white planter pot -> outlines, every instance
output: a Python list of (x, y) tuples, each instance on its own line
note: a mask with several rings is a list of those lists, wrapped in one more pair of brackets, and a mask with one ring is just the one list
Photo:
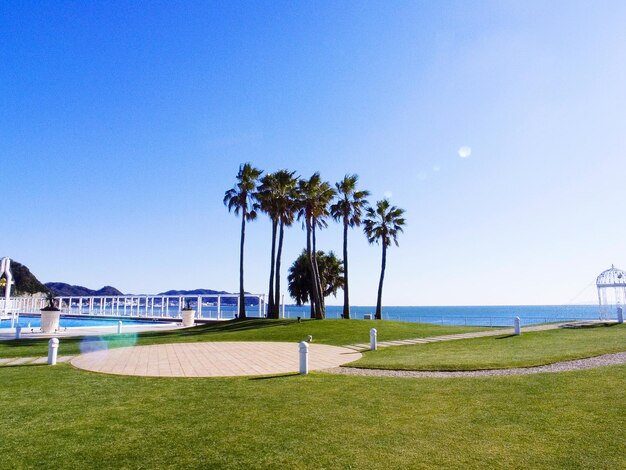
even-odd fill
[(195, 310), (182, 310), (182, 325), (186, 327), (189, 326), (194, 326), (195, 322)]
[(59, 329), (60, 311), (49, 311), (41, 310), (41, 331), (44, 333), (52, 333)]

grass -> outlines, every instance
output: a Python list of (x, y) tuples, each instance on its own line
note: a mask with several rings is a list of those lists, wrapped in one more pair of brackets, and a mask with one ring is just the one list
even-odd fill
[[(379, 341), (424, 337), (483, 330), (486, 328), (474, 327), (446, 326), (408, 322), (384, 321), (371, 322), (360, 320), (303, 320), (301, 324), (294, 320), (249, 319), (250, 320), (213, 323), (187, 329), (180, 329), (169, 332), (151, 332), (94, 337), (60, 338), (59, 355), (72, 355), (80, 353), (82, 348), (88, 347), (90, 341), (106, 341), (109, 347), (204, 341), (284, 341), (295, 342), (304, 340), (308, 335), (312, 335), (315, 342), (324, 344), (339, 345), (362, 343), (369, 343), (369, 330), (373, 327), (377, 328)], [(0, 341), (0, 358), (46, 356), (48, 339), (31, 340), (23, 339), (18, 341)]]
[(354, 367), (412, 370), (466, 370), (537, 366), (567, 360), (590, 357), (608, 353), (626, 351), (626, 325), (615, 325), (608, 327), (577, 329), (559, 329), (525, 333), (520, 336), (498, 336), (387, 348), (365, 353), (363, 358), (349, 365)]
[[(626, 366), (615, 366), (583, 371), (525, 376), (455, 379), (408, 379), (337, 376), (319, 373), (303, 376), (219, 379), (201, 378), (148, 378), (95, 374), (62, 365), (0, 367), (0, 430), (0, 468), (434, 468), (626, 468), (626, 459), (617, 430), (626, 427), (626, 404), (623, 390)], [(400, 368), (476, 368), (535, 364), (626, 349), (626, 326), (615, 326), (582, 330), (553, 330), (524, 334), (519, 337), (505, 336), (387, 348), (366, 355), (362, 362)], [(380, 340), (430, 336), (475, 329), (406, 323), (333, 320), (308, 322), (250, 320), (201, 326), (191, 329), (110, 338), (116, 347), (131, 342), (146, 344), (198, 341), (254, 340), (298, 341), (310, 333), (318, 343), (339, 344), (366, 342), (370, 327), (377, 326)], [(22, 355), (44, 355), (47, 341), (0, 342), (0, 358), (15, 350)], [(82, 340), (61, 339), (62, 355), (79, 348)]]
[(623, 386), (626, 375), (626, 365), (567, 373), (481, 379), (430, 379), (418, 380), (337, 376), (321, 374), (258, 379), (191, 379), (119, 377), (79, 371), (68, 365), (1, 367), (0, 422), (0, 468), (439, 468), (625, 468), (626, 460), (619, 431), (626, 426), (626, 405)]

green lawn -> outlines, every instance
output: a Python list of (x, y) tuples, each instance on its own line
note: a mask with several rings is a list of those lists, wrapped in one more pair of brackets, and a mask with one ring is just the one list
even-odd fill
[(400, 468), (626, 468), (621, 432), (626, 426), (626, 401), (624, 397), (626, 365), (569, 373), (474, 379), (425, 379), (421, 380), (335, 376), (323, 374), (256, 379), (189, 379), (124, 377), (83, 372), (68, 365), (0, 367), (0, 430), (0, 468)]
[(588, 357), (615, 352), (626, 351), (626, 325), (615, 325), (608, 327), (573, 329), (561, 329), (524, 333), (520, 336), (499, 336), (386, 348), (373, 352), (366, 352), (363, 358), (349, 365), (356, 367), (413, 370), (462, 370), (525, 367), (552, 363), (561, 361)]
[[(136, 344), (143, 345), (166, 343), (207, 341), (302, 341), (309, 335), (313, 336), (314, 342), (333, 345), (343, 345), (359, 343), (369, 343), (369, 330), (373, 327), (377, 328), (379, 341), (423, 337), (482, 330), (486, 328), (472, 327), (442, 326), (429, 324), (390, 321), (336, 320), (303, 320), (301, 324), (294, 320), (282, 320), (253, 319), (242, 321), (233, 321), (214, 323), (187, 329), (181, 329), (170, 332), (149, 332), (138, 334), (111, 335), (103, 338), (111, 348)], [(16, 357), (43, 356), (47, 354), (47, 340), (30, 340), (25, 339), (18, 341), (0, 341), (0, 358)], [(87, 341), (102, 340), (96, 337), (80, 338), (60, 338), (59, 355), (71, 355), (78, 354)]]

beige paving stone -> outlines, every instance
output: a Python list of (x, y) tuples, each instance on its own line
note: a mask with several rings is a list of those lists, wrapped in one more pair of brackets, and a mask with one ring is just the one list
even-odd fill
[[(99, 372), (115, 374), (172, 377), (205, 377), (271, 375), (299, 372), (299, 348), (297, 343), (259, 342), (206, 342), (204, 343), (182, 343), (162, 345), (138, 346), (86, 353), (76, 357), (71, 361), (72, 365), (78, 368)], [(334, 346), (309, 344), (309, 370), (317, 370), (335, 367), (362, 357), (360, 353), (350, 349)]]
[[(47, 357), (40, 357), (31, 362), (31, 364), (47, 364)], [(58, 363), (58, 358), (57, 361)]]
[[(512, 334), (514, 329), (509, 328), (507, 329), (495, 329), (478, 332), (454, 334), (423, 338), (416, 338), (404, 340), (378, 341), (377, 346), (380, 348), (413, 344), (421, 344), (445, 341), (459, 340), (464, 339)], [(560, 328), (564, 323), (542, 325), (527, 327), (522, 327), (522, 332), (539, 331)], [(370, 344), (361, 343), (359, 344), (347, 345), (345, 348), (361, 351), (365, 351), (370, 350)]]
[(15, 365), (20, 365), (30, 363), (36, 359), (37, 358), (31, 357), (27, 357), (23, 358), (14, 358), (10, 361), (5, 364), (6, 365), (14, 366)]
[[(13, 358), (0, 358), (0, 366), (30, 365), (47, 364), (47, 356), (45, 357), (35, 357)], [(57, 363), (69, 362), (74, 356), (59, 356), (57, 359)]]

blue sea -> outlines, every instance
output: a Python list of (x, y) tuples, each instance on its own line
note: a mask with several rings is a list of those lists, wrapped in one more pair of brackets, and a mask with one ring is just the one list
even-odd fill
[[(598, 305), (546, 305), (542, 306), (420, 306), (382, 307), (382, 319), (448, 325), (497, 326), (512, 326), (515, 318), (520, 316), (521, 324), (525, 325), (561, 321), (598, 319), (599, 315)], [(306, 318), (310, 316), (310, 307), (285, 306), (285, 317), (292, 318), (299, 316)], [(363, 319), (364, 314), (375, 314), (375, 306), (356, 306), (351, 308), (351, 318)], [(326, 312), (327, 318), (341, 318), (343, 306), (326, 306)]]
[[(575, 320), (599, 319), (598, 305), (545, 305), (543, 306), (391, 306), (382, 308), (382, 315), (384, 320), (391, 320), (449, 325), (494, 326), (512, 326), (515, 318), (519, 316), (522, 325)], [(285, 305), (285, 318), (310, 318), (310, 309), (309, 305), (303, 306)], [(351, 310), (351, 318), (358, 319), (363, 319), (365, 314), (375, 315), (375, 306), (353, 306)], [(326, 306), (326, 317), (331, 319), (340, 318), (343, 310), (343, 306)], [(233, 318), (236, 312), (236, 308), (232, 306), (223, 306), (221, 310), (221, 318)], [(217, 318), (216, 308), (204, 306), (202, 310), (202, 318)], [(259, 317), (258, 307), (246, 307), (248, 317)]]

